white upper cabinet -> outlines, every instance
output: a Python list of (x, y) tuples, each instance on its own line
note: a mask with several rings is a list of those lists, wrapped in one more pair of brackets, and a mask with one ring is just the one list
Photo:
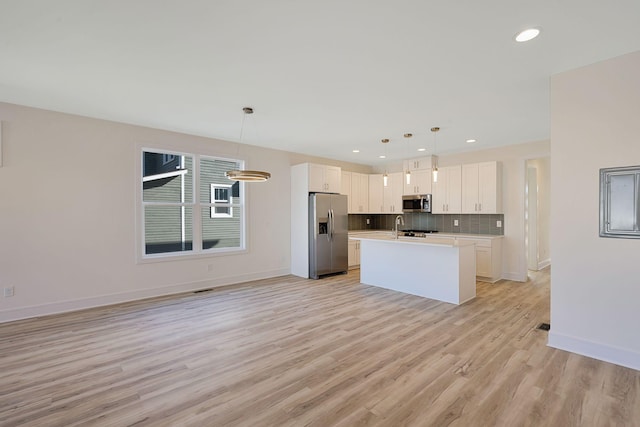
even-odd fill
[(369, 175), (354, 172), (342, 171), (341, 184), (341, 194), (344, 194), (348, 196), (348, 213), (368, 213), (369, 187)]
[(383, 174), (368, 174), (369, 184), (369, 206), (368, 213), (383, 213), (384, 211), (383, 202), (384, 204), (383, 185)]
[(433, 184), (432, 213), (441, 214), (452, 214), (461, 213), (462, 209), (462, 180), (461, 165), (438, 168), (438, 178), (437, 182)]
[(348, 199), (348, 213), (353, 213), (352, 208), (353, 197), (351, 192), (352, 180), (352, 172), (342, 171), (341, 174), (341, 190), (340, 194), (347, 195)]
[(340, 167), (315, 164), (308, 164), (309, 182), (309, 191), (312, 192), (339, 193), (342, 191), (341, 184), (341, 178), (342, 176)]
[(400, 172), (388, 174), (388, 180), (387, 187), (383, 186), (383, 213), (402, 213), (403, 178), (404, 174)]
[(383, 174), (377, 174), (369, 175), (369, 213), (402, 213), (402, 203), (403, 187), (402, 185), (403, 173), (399, 172), (388, 174), (387, 182), (387, 186), (384, 186), (384, 178)]
[(369, 174), (354, 173), (351, 176), (351, 192), (350, 209), (349, 213), (368, 213), (369, 205)]
[(352, 176), (352, 172), (345, 171), (341, 171), (341, 189), (340, 194), (347, 195), (349, 198), (349, 205), (351, 202), (351, 194)]
[(464, 165), (462, 168), (462, 213), (472, 213), (493, 214), (502, 212), (501, 170), (501, 164), (495, 161)]
[(420, 170), (431, 169), (433, 164), (433, 157), (431, 156), (422, 157), (406, 160), (403, 163), (404, 171), (411, 171)]
[(408, 184), (404, 173), (403, 175), (403, 195), (413, 195), (432, 194), (432, 168), (427, 169), (410, 171), (410, 181)]

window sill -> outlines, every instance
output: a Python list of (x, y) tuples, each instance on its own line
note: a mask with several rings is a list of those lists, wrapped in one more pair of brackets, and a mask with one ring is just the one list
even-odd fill
[(248, 249), (234, 249), (211, 251), (188, 252), (182, 253), (173, 253), (137, 256), (136, 264), (158, 263), (165, 262), (169, 262), (191, 260), (225, 256), (242, 255), (248, 253)]

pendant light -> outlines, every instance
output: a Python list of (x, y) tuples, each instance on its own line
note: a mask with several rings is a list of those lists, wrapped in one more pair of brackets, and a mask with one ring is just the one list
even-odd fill
[[(386, 187), (388, 186), (388, 174), (386, 168), (386, 164), (385, 167), (385, 171), (383, 175), (383, 186)], [(384, 156), (386, 159), (387, 150), (386, 145), (389, 141), (390, 140), (386, 138), (381, 140), (385, 147), (385, 156)]]
[(434, 149), (433, 153), (435, 158), (433, 170), (433, 182), (437, 184), (438, 174), (437, 157), (435, 157), (437, 149), (437, 136), (436, 138), (437, 132), (441, 129), (438, 127), (433, 127), (432, 126), (431, 131), (434, 135)]
[[(230, 170), (225, 173), (226, 177), (231, 180), (235, 181), (252, 182), (262, 182), (267, 180), (272, 176), (269, 172), (250, 170)], [(244, 107), (243, 110), (244, 113), (241, 126), (240, 143), (242, 143), (244, 128), (245, 121), (246, 117), (254, 112), (252, 107)]]
[[(408, 186), (411, 182), (411, 176), (408, 164), (408, 161), (407, 163), (407, 170), (406, 168), (405, 175), (406, 183)], [(413, 137), (411, 133), (405, 133), (404, 136), (405, 139), (407, 139), (407, 154), (409, 154), (409, 138)]]

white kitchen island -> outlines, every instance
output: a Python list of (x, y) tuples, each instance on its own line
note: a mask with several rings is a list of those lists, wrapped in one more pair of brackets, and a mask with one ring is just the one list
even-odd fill
[(360, 267), (361, 283), (455, 304), (461, 304), (476, 297), (476, 265), (474, 243), (455, 240), (401, 237), (397, 239), (389, 235), (361, 235), (350, 238), (360, 241)]

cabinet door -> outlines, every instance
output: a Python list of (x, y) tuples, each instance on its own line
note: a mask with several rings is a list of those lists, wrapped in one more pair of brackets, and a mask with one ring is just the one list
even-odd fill
[(488, 162), (478, 164), (478, 212), (488, 214), (497, 213), (501, 210), (501, 206), (498, 206), (499, 197), (498, 196), (498, 192), (500, 183), (498, 181), (498, 169), (497, 162)]
[(348, 247), (348, 266), (350, 267), (355, 266), (359, 264), (359, 260), (357, 254), (357, 246), (359, 242), (360, 241), (354, 240), (349, 240)]
[(432, 194), (432, 173), (431, 169), (425, 169), (423, 170), (419, 170), (412, 173), (413, 177), (415, 181), (417, 192), (416, 194)]
[(411, 195), (432, 194), (432, 169), (425, 169), (423, 170), (417, 170), (410, 172), (410, 181), (408, 184), (406, 181), (406, 177), (403, 173), (403, 193), (406, 195)]
[(443, 214), (448, 212), (446, 210), (447, 206), (447, 180), (448, 176), (445, 168), (439, 168), (437, 176), (437, 181), (432, 184), (432, 213), (439, 214)]
[(383, 204), (382, 208), (384, 213), (402, 213), (402, 200), (403, 186), (402, 181), (404, 174), (399, 172), (388, 174), (388, 181), (387, 186), (383, 186)]
[(402, 203), (403, 187), (404, 173), (396, 173), (390, 174), (391, 196), (390, 203), (391, 213), (402, 213)]
[(448, 202), (447, 209), (447, 213), (461, 213), (462, 207), (462, 184), (461, 165), (447, 167), (447, 198)]
[(480, 247), (476, 246), (476, 275), (484, 277), (491, 278), (492, 272), (491, 265), (492, 267), (491, 254), (491, 247)]
[(408, 170), (412, 171), (417, 170), (423, 170), (432, 168), (432, 163), (433, 161), (431, 156), (422, 157), (407, 160), (404, 165), (405, 167), (404, 171)]
[[(418, 194), (416, 191), (416, 183), (415, 172), (410, 171), (409, 178), (410, 176), (408, 184), (406, 180), (406, 174), (402, 180), (403, 184), (403, 194), (406, 195), (411, 195)], [(406, 172), (407, 168), (405, 167), (404, 171)], [(409, 161), (405, 161), (406, 164)]]
[(373, 174), (368, 176), (369, 180), (369, 213), (383, 213), (383, 174)]
[(354, 213), (353, 208), (355, 204), (354, 196), (352, 194), (352, 173), (348, 172), (342, 171), (341, 184), (341, 194), (348, 196), (348, 213)]
[(341, 168), (333, 166), (325, 166), (325, 177), (326, 189), (325, 191), (333, 193), (340, 193), (341, 189)]
[(478, 164), (467, 164), (462, 166), (462, 213), (469, 213), (471, 214), (479, 212), (478, 205), (479, 188), (478, 177)]
[(457, 166), (443, 167), (439, 169), (437, 182), (433, 184), (433, 190), (432, 213), (452, 214), (461, 212), (462, 199), (461, 190), (461, 166)]
[(325, 165), (309, 164), (308, 172), (309, 176), (309, 192), (325, 192), (327, 191), (325, 183)]
[(369, 210), (369, 176), (366, 174), (354, 174), (353, 179), (358, 182), (358, 191), (359, 193), (357, 198), (358, 202), (356, 206), (356, 213), (367, 213)]

